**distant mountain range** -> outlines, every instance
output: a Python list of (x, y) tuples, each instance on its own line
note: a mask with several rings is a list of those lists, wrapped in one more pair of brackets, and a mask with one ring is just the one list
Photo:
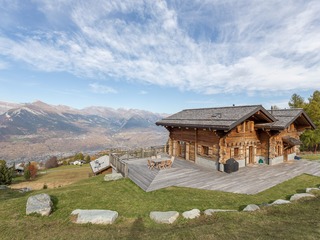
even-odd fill
[(0, 159), (20, 161), (25, 160), (45, 160), (44, 158), (54, 155), (63, 156), (72, 154), (79, 151), (86, 152), (101, 150), (108, 148), (131, 148), (144, 147), (164, 144), (167, 139), (167, 132), (162, 128), (155, 125), (156, 121), (166, 116), (165, 114), (158, 114), (142, 110), (130, 109), (115, 109), (104, 107), (89, 107), (81, 110), (61, 105), (55, 106), (39, 101), (31, 103), (19, 104), (4, 102), (0, 102)]

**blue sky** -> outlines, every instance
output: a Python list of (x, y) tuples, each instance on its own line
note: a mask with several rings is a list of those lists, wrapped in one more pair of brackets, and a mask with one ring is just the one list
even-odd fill
[(19, 103), (40, 100), (52, 104), (63, 104), (78, 108), (93, 106), (104, 106), (116, 108), (132, 108), (149, 110), (155, 112), (172, 113), (187, 108), (212, 107), (233, 105), (262, 104), (268, 109), (272, 104), (285, 108), (293, 92), (307, 98), (320, 87), (320, 1), (295, 0), (289, 1), (239, 0), (189, 0), (165, 1), (103, 0), (0, 0), (0, 100)]

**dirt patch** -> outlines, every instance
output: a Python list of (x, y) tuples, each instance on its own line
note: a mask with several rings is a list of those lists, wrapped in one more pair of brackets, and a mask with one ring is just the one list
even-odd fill
[(32, 189), (33, 190), (39, 190), (44, 188), (44, 185), (51, 189), (54, 188), (62, 187), (74, 183), (74, 181), (55, 182), (48, 183), (44, 182), (38, 182), (40, 181), (35, 182), (29, 181), (31, 182), (25, 182), (16, 184), (12, 184), (10, 187), (13, 189), (19, 189), (27, 187)]

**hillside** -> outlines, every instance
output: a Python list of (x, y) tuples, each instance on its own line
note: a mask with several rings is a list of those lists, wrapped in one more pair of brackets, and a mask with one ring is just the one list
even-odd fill
[[(306, 188), (319, 185), (319, 178), (308, 175), (303, 175), (282, 183), (261, 193), (254, 195), (228, 193), (220, 191), (211, 191), (187, 188), (172, 187), (148, 193), (145, 192), (128, 179), (107, 182), (103, 181), (103, 175), (89, 178), (85, 173), (86, 178), (71, 185), (22, 193), (11, 190), (0, 190), (0, 239), (121, 239), (242, 239), (319, 239), (320, 205), (319, 206), (320, 194), (315, 192), (317, 197), (288, 204), (270, 207), (264, 207), (258, 212), (218, 212), (206, 217), (202, 212), (207, 209), (233, 209), (238, 210), (249, 204), (265, 204), (278, 199), (287, 199), (293, 194)], [(78, 225), (71, 222), (70, 217), (71, 212), (76, 209), (107, 209), (119, 212), (119, 217), (113, 225), (96, 225), (90, 224)], [(26, 204), (28, 197), (41, 193), (46, 193), (51, 196), (54, 206), (52, 214), (48, 217), (42, 217), (35, 215), (26, 216)], [(69, 177), (84, 169), (77, 167), (68, 166), (51, 170), (38, 180), (48, 183)], [(156, 224), (149, 217), (150, 211), (173, 211), (177, 211), (181, 214), (174, 224)], [(199, 218), (186, 220), (181, 216), (183, 212), (195, 208), (201, 210), (202, 214)]]
[(0, 159), (5, 159), (9, 161), (36, 160), (41, 160), (51, 155), (65, 156), (80, 151), (88, 152), (117, 147), (128, 148), (144, 147), (164, 144), (167, 138), (167, 133), (163, 128), (155, 126), (155, 122), (163, 117), (163, 115), (141, 110), (135, 110), (116, 109), (101, 107), (92, 107), (79, 110), (60, 105), (56, 106), (37, 101), (33, 103), (19, 104), (13, 104), (1, 102), (0, 107), (0, 135)]

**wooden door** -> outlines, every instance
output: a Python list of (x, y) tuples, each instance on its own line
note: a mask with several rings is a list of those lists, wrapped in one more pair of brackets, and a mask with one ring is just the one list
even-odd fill
[(254, 164), (254, 155), (253, 146), (249, 146), (249, 164)]
[(184, 141), (180, 141), (179, 144), (180, 148), (179, 155), (180, 157), (185, 158), (186, 154), (186, 143)]
[(195, 148), (195, 143), (190, 143), (189, 148), (189, 160), (194, 161), (195, 161), (195, 153), (196, 155)]
[(288, 149), (285, 149), (283, 153), (283, 159), (285, 162), (288, 161)]

